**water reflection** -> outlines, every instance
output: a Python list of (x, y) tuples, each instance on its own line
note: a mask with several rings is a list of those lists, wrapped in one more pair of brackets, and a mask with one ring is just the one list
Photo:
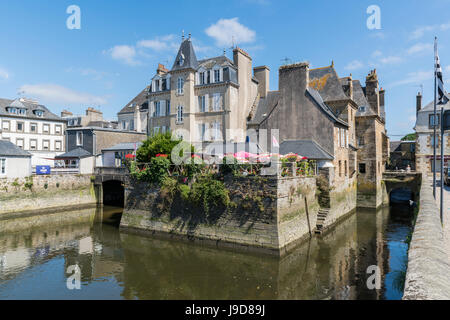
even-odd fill
[[(106, 208), (102, 210), (90, 209), (58, 214), (72, 217), (73, 224), (67, 225), (67, 219), (53, 219), (53, 224), (38, 225), (30, 229), (13, 232), (15, 227), (22, 225), (20, 219), (0, 221), (1, 230), (10, 230), (0, 235), (0, 298), (6, 299), (192, 299), (401, 299), (401, 292), (396, 289), (397, 270), (401, 270), (406, 246), (404, 240), (409, 231), (410, 211), (395, 209), (389, 215), (389, 207), (377, 212), (360, 210), (319, 238), (314, 238), (300, 246), (281, 259), (194, 245), (188, 243), (154, 239), (120, 232), (117, 227), (118, 208)], [(383, 272), (383, 287), (378, 290), (369, 290), (366, 285), (367, 275), (366, 270), (369, 265), (378, 265)], [(67, 267), (78, 264), (82, 273), (82, 290), (68, 290), (66, 286)]]

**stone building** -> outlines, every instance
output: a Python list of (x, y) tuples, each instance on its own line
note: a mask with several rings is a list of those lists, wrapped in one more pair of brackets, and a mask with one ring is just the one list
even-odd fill
[(110, 128), (117, 129), (117, 122), (113, 121), (108, 121), (103, 118), (103, 113), (100, 111), (90, 107), (86, 109), (85, 115), (75, 115), (71, 112), (64, 109), (61, 113), (61, 118), (67, 121), (67, 128), (82, 127), (95, 127)]
[[(440, 112), (441, 106), (446, 110), (450, 110), (450, 102), (442, 106), (441, 105), (437, 105), (437, 118), (434, 122), (434, 101), (432, 101), (422, 108), (422, 95), (419, 93), (416, 98), (416, 123), (414, 128), (416, 133), (416, 170), (423, 173), (424, 175), (432, 177), (433, 173), (433, 146), (435, 142), (437, 149), (436, 153), (437, 157), (436, 161), (437, 171), (440, 172), (441, 162), (441, 151), (440, 122)], [(450, 159), (450, 138), (448, 133), (444, 133), (444, 166), (447, 167)], [(434, 132), (434, 127), (435, 123), (437, 127), (437, 136), (433, 140)], [(450, 94), (446, 94), (448, 98), (450, 98)]]
[(359, 80), (353, 80), (351, 76), (346, 78), (340, 79), (348, 96), (355, 102), (358, 107), (355, 117), (355, 134), (358, 159), (357, 158), (358, 165), (357, 169), (358, 173), (358, 206), (365, 207), (379, 207), (382, 203), (382, 175), (385, 170), (389, 155), (389, 141), (385, 126), (385, 90), (379, 88), (378, 76), (376, 70), (372, 70), (366, 78), (365, 87), (362, 86)]
[(408, 166), (413, 171), (415, 171), (415, 159), (416, 141), (391, 141), (390, 144), (390, 158), (388, 168), (391, 170), (407, 170)]
[(1, 140), (10, 141), (23, 150), (29, 151), (32, 155), (32, 166), (41, 165), (54, 165), (54, 158), (65, 151), (64, 134), (66, 126), (66, 121), (58, 116), (49, 111), (46, 107), (34, 100), (23, 98), (19, 98), (14, 100), (4, 99), (0, 99), (0, 123), (1, 121), (0, 134)]
[(269, 86), (268, 71), (267, 67), (252, 68), (252, 60), (248, 53), (239, 48), (233, 49), (233, 61), (224, 55), (201, 60), (197, 60), (191, 38), (183, 39), (172, 68), (169, 70), (160, 64), (149, 86), (145, 89), (124, 108), (119, 113), (119, 128), (142, 132), (147, 132), (151, 135), (157, 132), (173, 131), (178, 136), (195, 143), (222, 141), (244, 142), (246, 138), (246, 129), (247, 117), (252, 107), (260, 96), (261, 91), (267, 91)]

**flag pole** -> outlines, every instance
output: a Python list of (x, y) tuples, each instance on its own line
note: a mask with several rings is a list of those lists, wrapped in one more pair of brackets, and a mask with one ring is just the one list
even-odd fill
[(434, 69), (434, 110), (433, 127), (434, 131), (433, 138), (433, 195), (436, 199), (436, 134), (437, 134), (436, 130), (437, 126), (436, 122), (437, 118), (436, 99), (436, 94), (437, 90), (436, 86), (437, 80), (436, 68), (437, 58), (437, 37), (435, 37), (434, 50), (435, 55), (434, 60), (435, 60)]

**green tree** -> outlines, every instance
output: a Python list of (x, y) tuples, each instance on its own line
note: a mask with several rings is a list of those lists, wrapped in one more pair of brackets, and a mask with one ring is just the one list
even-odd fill
[(400, 140), (402, 141), (415, 141), (416, 139), (416, 133), (413, 133), (409, 134), (405, 136)]

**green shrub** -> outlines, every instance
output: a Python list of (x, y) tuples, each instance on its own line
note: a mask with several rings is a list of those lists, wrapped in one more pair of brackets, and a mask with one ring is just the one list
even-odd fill
[(149, 164), (143, 168), (139, 168), (135, 161), (129, 163), (129, 169), (131, 177), (135, 179), (135, 180), (161, 184), (169, 174), (170, 162), (169, 158), (161, 157), (155, 157), (151, 159)]
[[(144, 141), (141, 147), (137, 150), (136, 154), (136, 158), (138, 162), (146, 163), (150, 161), (154, 157), (159, 154), (167, 155), (170, 160), (171, 154), (174, 147), (180, 144), (186, 144), (183, 149), (187, 149), (193, 152), (194, 148), (190, 144), (179, 139), (172, 140), (172, 135), (169, 131), (165, 133), (160, 133), (150, 137)], [(183, 156), (182, 151), (180, 156)]]
[(208, 176), (204, 176), (199, 179), (195, 182), (193, 184), (190, 191), (189, 198), (194, 205), (202, 206), (207, 214), (212, 206), (228, 206), (229, 202), (230, 202), (229, 193), (225, 186), (223, 182), (215, 180)]
[(184, 184), (179, 184), (178, 189), (180, 193), (181, 198), (185, 201), (189, 201), (190, 192), (191, 190), (189, 186)]

